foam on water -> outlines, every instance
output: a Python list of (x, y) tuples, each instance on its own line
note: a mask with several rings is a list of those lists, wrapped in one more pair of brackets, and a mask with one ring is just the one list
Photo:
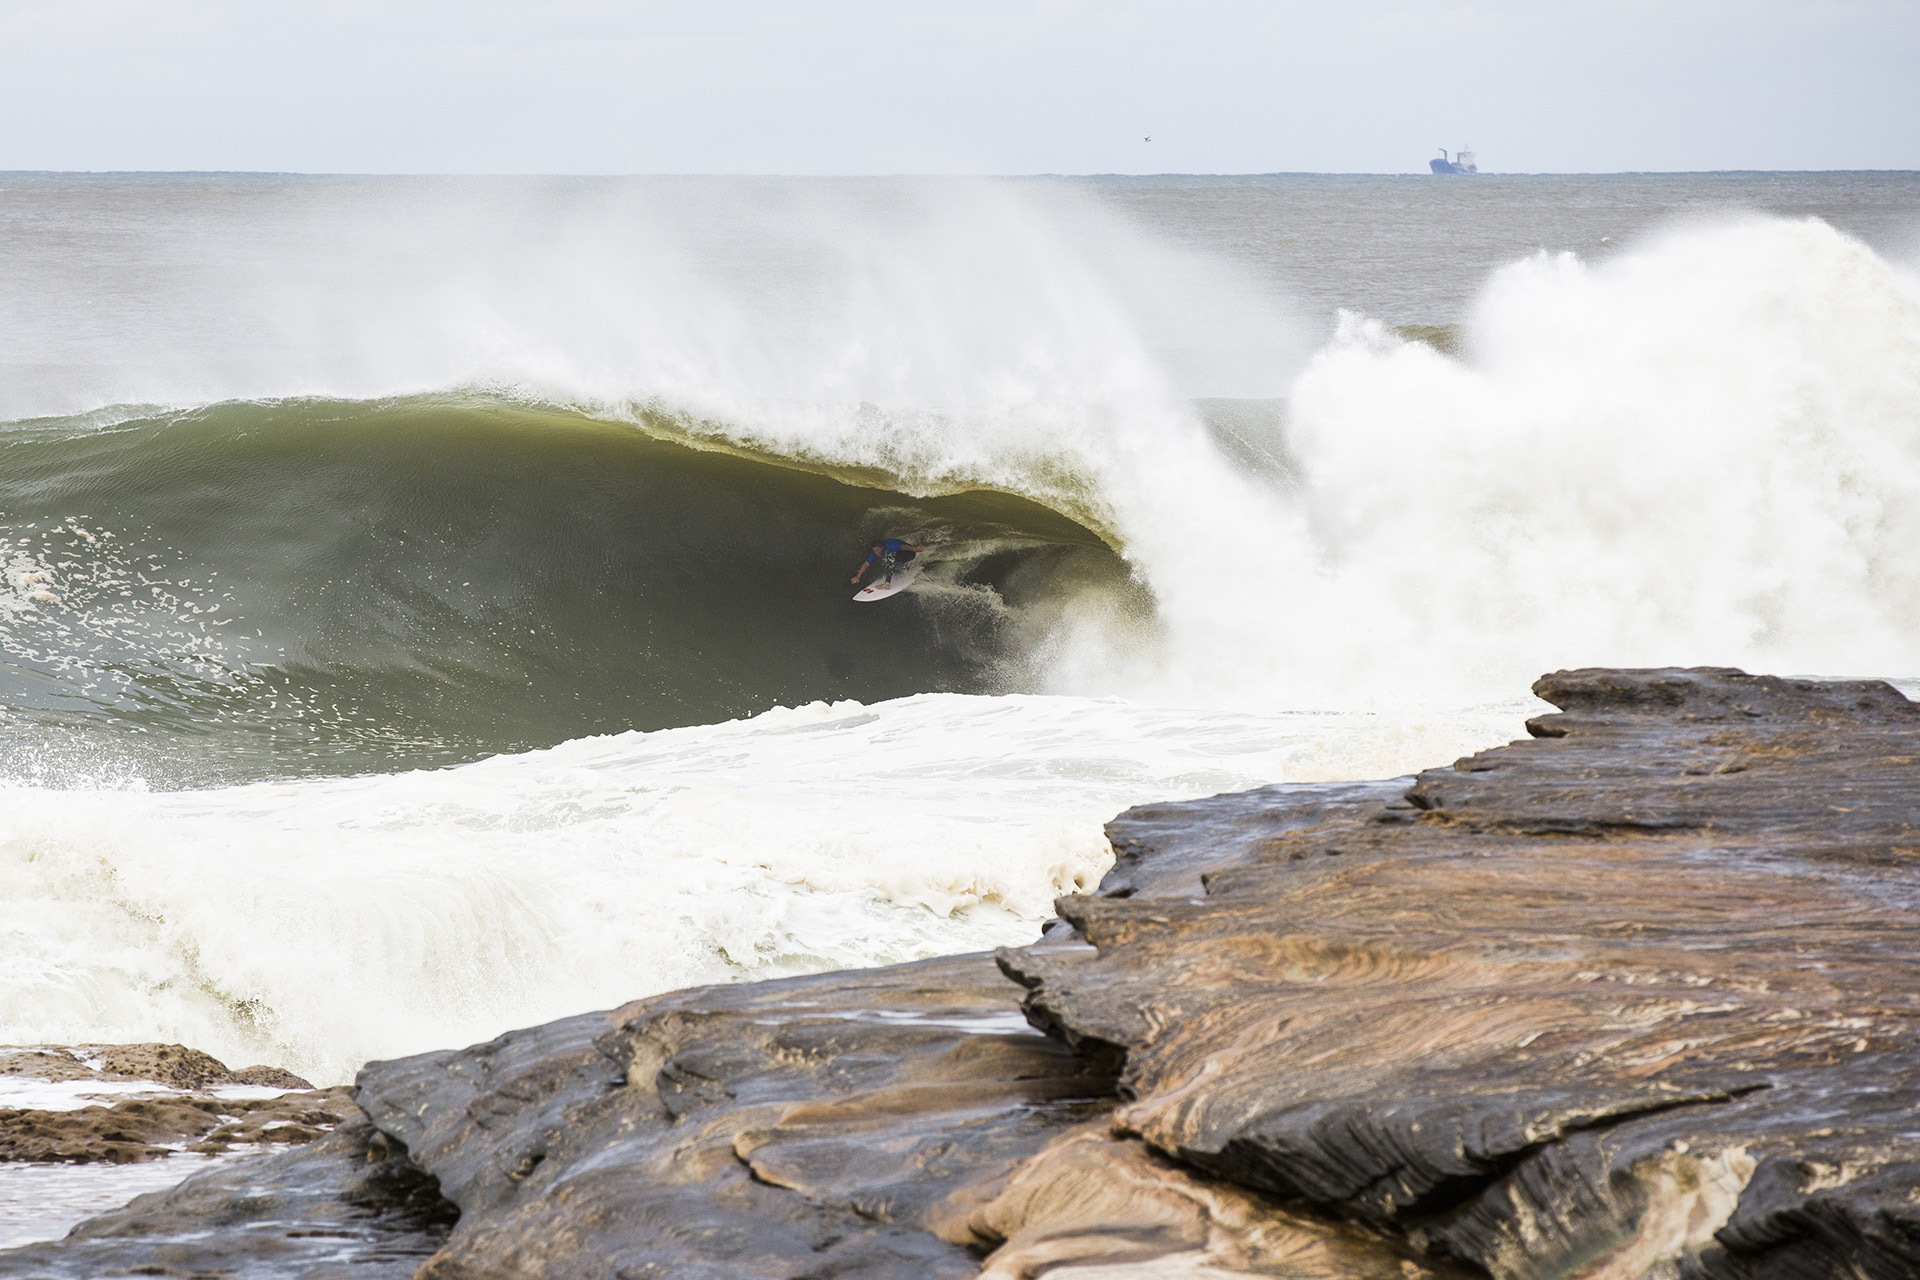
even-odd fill
[(50, 1081), (0, 1076), (0, 1109), (21, 1109), (51, 1111), (69, 1111), (97, 1105), (108, 1106), (125, 1099), (180, 1092), (157, 1082), (84, 1080)]
[(230, 1062), (281, 1064), (323, 1084), (347, 1079), (363, 1060), (477, 1041), (507, 1028), (695, 983), (896, 961), (1031, 939), (1057, 894), (1091, 887), (1110, 859), (1100, 825), (1125, 805), (1296, 779), (1388, 776), (1513, 736), (1528, 708), (1511, 706), (1439, 717), (1263, 716), (1145, 708), (1113, 700), (926, 695), (873, 706), (814, 704), (728, 724), (599, 738), (441, 771), (179, 793), (9, 791), (0, 812), (0, 920), (13, 977), (0, 995), (0, 1038), (17, 1042), (180, 1040)]

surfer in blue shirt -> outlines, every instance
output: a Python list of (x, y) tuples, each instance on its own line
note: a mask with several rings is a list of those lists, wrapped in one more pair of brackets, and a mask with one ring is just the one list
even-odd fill
[(868, 555), (850, 580), (853, 584), (858, 584), (868, 567), (878, 561), (883, 572), (885, 581), (891, 582), (895, 569), (906, 565), (925, 547), (921, 545), (909, 544), (898, 538), (886, 538), (872, 543)]

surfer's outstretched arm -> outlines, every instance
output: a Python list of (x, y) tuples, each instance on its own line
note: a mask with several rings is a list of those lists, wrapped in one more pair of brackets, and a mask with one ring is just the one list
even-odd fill
[(886, 546), (881, 542), (875, 542), (870, 546), (869, 553), (849, 582), (857, 584), (860, 580), (868, 566), (874, 564), (881, 556)]

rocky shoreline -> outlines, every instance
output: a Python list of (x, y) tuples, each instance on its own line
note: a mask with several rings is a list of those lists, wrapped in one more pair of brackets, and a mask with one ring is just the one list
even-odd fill
[(237, 1147), (304, 1144), (320, 1137), (357, 1111), (347, 1089), (316, 1090), (309, 1082), (281, 1069), (260, 1066), (231, 1070), (205, 1053), (178, 1044), (0, 1046), (0, 1162), (125, 1164), (164, 1159), (179, 1151), (223, 1156)]
[(1059, 900), (1060, 922), (1033, 946), (880, 969), (684, 991), (363, 1070), (337, 1124), (297, 1148), (209, 1170), (50, 1242), (0, 1253), (0, 1276), (184, 1275), (692, 1277), (1299, 1277), (1782, 1280), (1920, 1275), (1920, 708), (1880, 682), (1816, 682), (1697, 670), (1556, 672), (1535, 689), (1563, 711), (1528, 723), (1531, 738), (1396, 782), (1284, 787), (1128, 811), (1108, 827), (1119, 860), (1096, 893)]

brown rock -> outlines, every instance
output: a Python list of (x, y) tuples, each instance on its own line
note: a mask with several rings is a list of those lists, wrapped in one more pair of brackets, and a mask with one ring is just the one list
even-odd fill
[(682, 992), (508, 1036), (474, 1049), (370, 1066), (361, 1074), (358, 1101), (462, 1210), (450, 1243), (420, 1274), (428, 1280), (521, 1276), (710, 1278), (975, 1276), (985, 1255), (999, 1276), (1025, 1276), (1068, 1264), (1176, 1267), (1181, 1274), (1416, 1280), (1450, 1273), (1417, 1263), (1406, 1245), (1287, 1209), (1264, 1194), (1230, 1186), (1152, 1155), (1139, 1141), (1107, 1135), (1112, 1078), (1021, 1023), (1016, 988), (998, 979), (985, 957), (961, 957), (882, 969)]
[(265, 1099), (224, 1099), (192, 1094), (139, 1098), (63, 1111), (0, 1110), (0, 1161), (87, 1163), (95, 1162), (128, 1163), (164, 1158), (182, 1147), (204, 1154), (222, 1154), (235, 1145), (309, 1142), (358, 1112), (344, 1087), (331, 1090), (291, 1093)]
[(1159, 1276), (1279, 1276), (1302, 1280), (1415, 1280), (1459, 1273), (1415, 1262), (1410, 1249), (1397, 1249), (1365, 1230), (1342, 1226), (1296, 1210), (1268, 1196), (1179, 1167), (1139, 1142), (1092, 1125), (1053, 1143), (1019, 1167), (996, 1196), (973, 1213), (968, 1226), (977, 1237), (997, 1245), (988, 1256), (980, 1280), (1026, 1280), (1063, 1267), (1102, 1266), (1101, 1275), (1134, 1275), (1144, 1280)]
[(288, 1071), (270, 1066), (255, 1065), (238, 1069), (230, 1073), (232, 1083), (245, 1085), (293, 1090), (311, 1090), (315, 1087), (306, 1080)]
[(1014, 995), (983, 956), (872, 971), (684, 992), (502, 1038), (471, 1050), (368, 1066), (359, 1081), (359, 1103), (462, 1208), (450, 1243), (421, 1274), (436, 1278), (541, 1274), (579, 1276), (786, 1277), (802, 1259), (818, 1273), (971, 1277), (978, 1267), (968, 1250), (920, 1228), (957, 1189), (998, 1176), (1062, 1129), (1106, 1108), (1110, 1082), (1022, 1024)]
[(233, 1075), (221, 1062), (205, 1053), (177, 1044), (143, 1043), (122, 1045), (90, 1045), (72, 1046), (77, 1054), (98, 1060), (100, 1079), (149, 1080), (185, 1091), (203, 1089), (210, 1086), (237, 1083)]
[[(234, 1073), (210, 1055), (176, 1044), (0, 1047), (0, 1074), (58, 1083), (82, 1081), (153, 1083), (153, 1093), (119, 1099), (103, 1093), (101, 1103), (72, 1110), (0, 1109), (0, 1162), (128, 1163), (160, 1159), (183, 1147), (204, 1154), (222, 1154), (235, 1145), (308, 1142), (318, 1138), (348, 1116), (359, 1114), (344, 1089), (317, 1091), (294, 1074), (269, 1067), (250, 1067)], [(230, 1085), (257, 1085), (297, 1091), (262, 1099), (215, 1098), (203, 1090)]]
[(91, 1106), (69, 1111), (0, 1110), (0, 1161), (89, 1163), (94, 1162), (129, 1163), (162, 1158), (172, 1153), (166, 1145), (197, 1137), (218, 1126), (217, 1104), (210, 1099), (181, 1100), (171, 1098), (124, 1101), (110, 1106)]
[(1246, 796), (1160, 807), (1111, 828), (1150, 867), (1156, 832), (1175, 825), (1189, 844), (1210, 830), (1222, 868), (1201, 877), (1205, 892), (1064, 898), (1057, 906), (1097, 953), (1037, 948), (1001, 952), (1003, 968), (1029, 988), (1028, 1014), (1084, 1051), (1125, 1059), (1117, 1126), (1191, 1168), (1387, 1231), (1498, 1276), (1896, 1277), (1920, 1274), (1920, 1157), (1910, 1137), (1920, 1083), (1920, 710), (1885, 684), (1789, 681), (1721, 670), (1556, 673), (1535, 690), (1568, 711), (1529, 724), (1536, 738), (1423, 773), (1399, 802), (1358, 794), (1302, 817), (1272, 788), (1268, 820), (1250, 819)]
[(67, 1049), (58, 1047), (0, 1047), (0, 1075), (58, 1083), (70, 1081), (101, 1079), (100, 1073), (82, 1062)]
[(13, 1075), (54, 1082), (80, 1080), (149, 1081), (177, 1090), (190, 1092), (223, 1085), (247, 1085), (308, 1090), (314, 1086), (293, 1073), (269, 1066), (251, 1066), (233, 1072), (211, 1055), (177, 1044), (141, 1043), (131, 1044), (14, 1047), (0, 1046), (0, 1075)]

